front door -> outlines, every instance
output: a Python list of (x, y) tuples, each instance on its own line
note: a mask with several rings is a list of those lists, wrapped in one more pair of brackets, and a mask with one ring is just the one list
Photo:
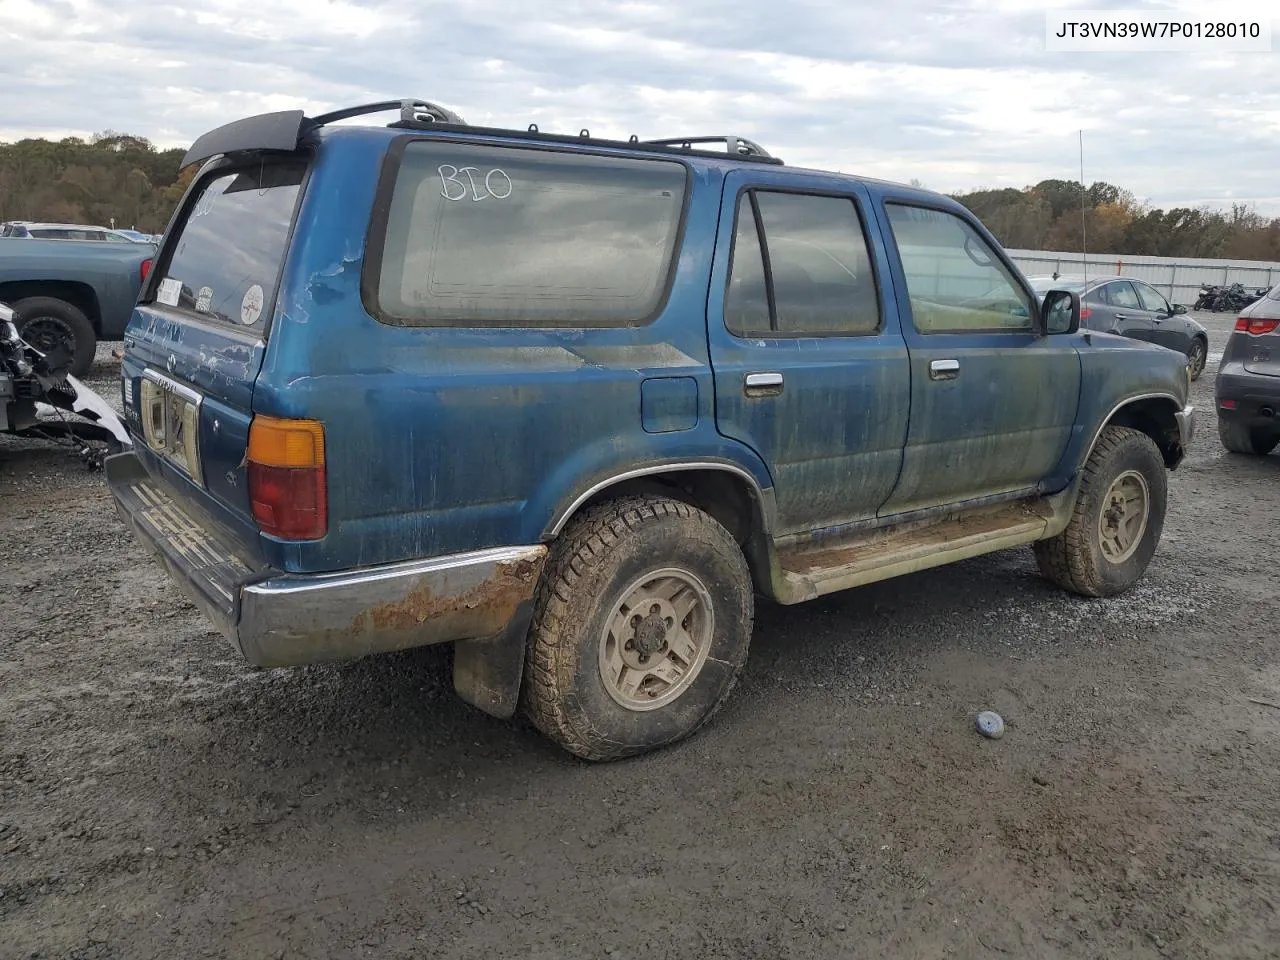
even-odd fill
[(1172, 308), (1166, 299), (1153, 287), (1139, 280), (1133, 280), (1132, 284), (1146, 315), (1152, 324), (1150, 338), (1152, 342), (1185, 354), (1190, 346), (1187, 325), (1180, 315), (1174, 314)]
[(1067, 338), (1041, 334), (1034, 295), (998, 249), (961, 212), (921, 205), (916, 200), (895, 200), (891, 193), (878, 208), (895, 245), (895, 285), (900, 292), (911, 371), (911, 413), (902, 471), (892, 495), (879, 511), (883, 516), (1031, 489), (1051, 474), (1065, 450), (1075, 421), (1081, 380), (1079, 358)]
[(1086, 303), (1090, 311), (1087, 328), (1149, 342), (1152, 340), (1153, 323), (1151, 315), (1144, 309), (1130, 280), (1114, 280), (1101, 285), (1085, 299), (1096, 301)]
[(778, 536), (874, 517), (897, 482), (910, 405), (908, 357), (885, 267), (885, 248), (869, 225), (867, 192), (858, 184), (818, 175), (803, 180), (789, 175), (785, 189), (769, 182), (768, 171), (735, 171), (726, 177), (707, 314), (710, 353), (714, 371), (717, 425), (721, 433), (753, 448), (767, 464), (774, 480)]

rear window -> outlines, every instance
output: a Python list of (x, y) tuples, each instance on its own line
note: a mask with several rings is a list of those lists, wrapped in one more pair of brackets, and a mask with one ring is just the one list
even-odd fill
[(377, 271), (376, 308), (384, 320), (408, 324), (484, 326), (617, 326), (642, 323), (654, 317), (665, 297), (681, 222), (686, 182), (686, 167), (676, 162), (430, 141), (407, 143), (393, 189)]
[(272, 163), (214, 175), (204, 184), (172, 243), (167, 262), (155, 288), (155, 302), (186, 311), (204, 318), (251, 329), (261, 329), (273, 309), (278, 277), (284, 259), (295, 206), (305, 170), (303, 163)]

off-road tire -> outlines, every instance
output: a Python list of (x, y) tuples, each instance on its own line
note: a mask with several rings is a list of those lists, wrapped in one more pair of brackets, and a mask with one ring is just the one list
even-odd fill
[[(95, 357), (97, 337), (92, 325), (84, 312), (74, 305), (54, 297), (29, 297), (10, 304), (15, 314), (15, 323), (20, 335), (27, 339), (25, 328), (33, 322), (46, 319), (63, 328), (72, 354), (72, 361), (68, 372), (74, 377), (83, 377), (89, 372)], [(46, 352), (41, 344), (33, 343), (36, 348)]]
[(1280, 443), (1280, 429), (1269, 430), (1225, 421), (1219, 418), (1218, 427), (1220, 440), (1224, 448), (1230, 452), (1256, 456), (1266, 456)]
[[(571, 521), (553, 546), (536, 595), (523, 682), (522, 710), (542, 733), (575, 756), (594, 761), (620, 759), (672, 744), (694, 733), (710, 719), (728, 697), (746, 660), (755, 611), (751, 575), (741, 550), (726, 528), (704, 512), (678, 500), (649, 495), (622, 498), (593, 507)], [(638, 712), (618, 704), (606, 688), (599, 661), (603, 630), (628, 586), (647, 573), (677, 566), (694, 574), (706, 586), (714, 616), (708, 653), (691, 684), (674, 700), (655, 709)]]
[(1207, 341), (1201, 337), (1195, 337), (1188, 352), (1188, 361), (1191, 381), (1195, 381), (1199, 379), (1207, 364)]
[[(1158, 545), (1166, 512), (1167, 486), (1166, 467), (1158, 447), (1146, 434), (1130, 428), (1109, 426), (1104, 429), (1086, 463), (1070, 521), (1061, 534), (1034, 544), (1034, 552), (1041, 575), (1063, 589), (1088, 597), (1106, 597), (1122, 593), (1142, 577)], [(1113, 562), (1102, 553), (1098, 521), (1104, 506), (1103, 499), (1119, 476), (1130, 469), (1139, 472), (1147, 484), (1149, 511), (1145, 530), (1133, 555), (1119, 563)]]

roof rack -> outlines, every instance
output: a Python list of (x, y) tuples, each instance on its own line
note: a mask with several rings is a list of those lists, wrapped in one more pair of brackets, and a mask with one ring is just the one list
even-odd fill
[(466, 126), (466, 122), (457, 114), (447, 108), (426, 100), (403, 99), (392, 101), (386, 101), (356, 106), (320, 115), (311, 119), (315, 125), (320, 126), (346, 119), (396, 109), (400, 110), (400, 124), (443, 123)]
[[(625, 141), (593, 138), (585, 128), (576, 136), (541, 133), (534, 123), (526, 130), (478, 127), (467, 124), (458, 114), (429, 100), (401, 99), (358, 105), (307, 118), (301, 110), (282, 111), (243, 118), (205, 133), (194, 142), (180, 163), (182, 167), (220, 155), (266, 150), (287, 152), (295, 150), (319, 127), (346, 119), (393, 110), (399, 111), (399, 119), (388, 124), (392, 128), (423, 129), (433, 126), (461, 127), (473, 133), (500, 136), (519, 135), (548, 142), (567, 143), (585, 143), (618, 148), (641, 149), (664, 153), (685, 153), (713, 158), (730, 156), (735, 159), (777, 164), (783, 163), (752, 141), (738, 136), (712, 136), (641, 140), (634, 135)], [(701, 144), (725, 144), (726, 152), (697, 149)]]
[(744, 156), (751, 156), (767, 159), (774, 159), (766, 150), (756, 143), (746, 138), (734, 136), (706, 136), (702, 137), (655, 139), (645, 140), (643, 143), (666, 146), (676, 146), (685, 150), (693, 150), (693, 144), (710, 143), (725, 143), (728, 153)]

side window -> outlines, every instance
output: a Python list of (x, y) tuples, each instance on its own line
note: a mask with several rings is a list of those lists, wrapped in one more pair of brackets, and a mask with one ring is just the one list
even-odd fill
[(733, 333), (744, 336), (766, 335), (772, 331), (769, 295), (764, 270), (761, 245), (752, 203), (748, 194), (744, 194), (738, 205), (734, 243), (731, 258), (730, 278), (726, 296), (726, 326)]
[(1108, 292), (1109, 284), (1102, 284), (1091, 291), (1082, 299), (1086, 302), (1104, 305), (1109, 305), (1110, 301)]
[(1131, 284), (1127, 281), (1118, 281), (1108, 285), (1108, 291), (1111, 305), (1122, 309), (1143, 309)]
[(998, 258), (991, 246), (962, 218), (945, 211), (888, 202), (886, 208), (905, 273), (915, 328), (921, 333), (1004, 332), (1030, 332), (1034, 327), (1034, 304), (1008, 268)]
[(638, 325), (652, 319), (664, 301), (674, 265), (688, 176), (686, 167), (678, 162), (427, 140), (407, 143), (396, 176), (380, 250), (370, 261), (377, 270), (375, 300), (384, 320), (403, 324), (493, 327), (596, 327)]
[(1147, 311), (1167, 314), (1171, 312), (1168, 303), (1161, 294), (1148, 284), (1134, 281), (1133, 285), (1137, 291), (1143, 309)]
[(873, 334), (879, 329), (880, 321), (877, 291), (858, 208), (850, 197), (754, 191), (740, 198), (725, 315), (726, 327), (736, 335), (793, 337)]

